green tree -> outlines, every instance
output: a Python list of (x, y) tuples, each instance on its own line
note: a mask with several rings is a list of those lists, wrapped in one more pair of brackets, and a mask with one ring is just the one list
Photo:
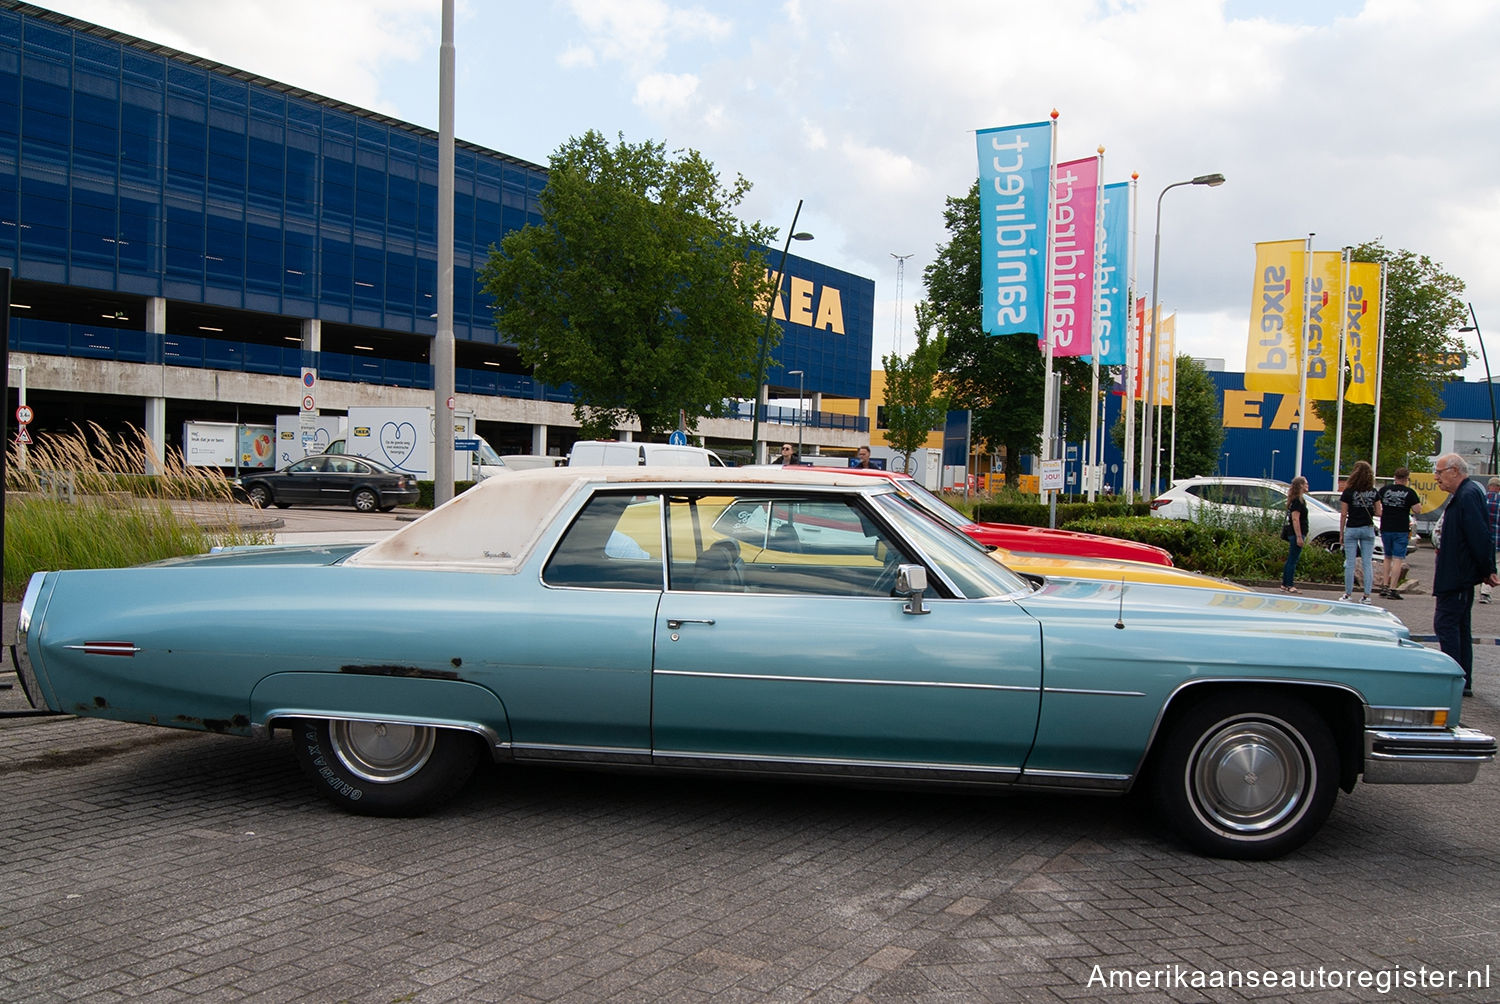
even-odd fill
[(725, 189), (712, 164), (690, 149), (668, 156), (662, 144), (618, 142), (612, 149), (605, 137), (593, 131), (565, 142), (550, 158), (548, 183), (539, 200), (543, 221), (507, 235), (480, 272), (484, 289), (493, 300), (497, 331), (517, 345), (522, 360), (548, 384), (572, 383), (576, 398), (574, 410), (586, 437), (607, 437), (634, 416), (647, 439), (677, 426), (679, 408), (694, 429), (699, 418), (722, 414), (725, 399), (754, 397), (757, 353), (770, 286), (759, 246), (775, 239), (773, 230), (740, 222), (733, 212), (751, 186), (741, 176)]
[[(1428, 257), (1404, 250), (1392, 252), (1377, 239), (1354, 248), (1353, 261), (1387, 263), (1383, 368), (1378, 462), (1386, 473), (1401, 465), (1425, 467), (1438, 433), (1437, 422), (1443, 408), (1441, 386), (1458, 375), (1448, 360), (1464, 348), (1453, 333), (1470, 320), (1462, 296), (1465, 284)], [(1344, 402), (1341, 463), (1346, 472), (1356, 460), (1371, 458), (1374, 426), (1374, 406)], [(1336, 444), (1337, 402), (1319, 400), (1313, 408), (1327, 429), (1315, 445), (1318, 458), (1332, 469)], [(1374, 317), (1375, 302), (1368, 316)]]
[[(936, 324), (946, 334), (947, 344), (943, 367), (953, 406), (973, 412), (973, 438), (992, 452), (1003, 452), (1006, 484), (1018, 484), (1021, 455), (1039, 453), (1043, 406), (1044, 361), (1035, 335), (987, 336), (981, 328), (981, 278), (978, 181), (964, 197), (948, 197), (943, 216), (950, 238), (923, 273)], [(1061, 417), (1070, 429), (1085, 430), (1075, 438), (1086, 437), (1091, 376), (1089, 366), (1076, 358), (1054, 358), (1054, 371), (1062, 375)]]
[[(1203, 365), (1186, 355), (1176, 357), (1176, 404), (1161, 408), (1161, 435), (1160, 483), (1165, 483), (1174, 469), (1178, 478), (1215, 475), (1219, 470), (1224, 432), (1220, 418), (1218, 394), (1214, 384)], [(1111, 428), (1111, 439), (1117, 448), (1124, 449), (1124, 422), (1122, 414)], [(1144, 404), (1136, 401), (1137, 450), (1147, 414)], [(1176, 411), (1174, 464), (1173, 412)], [(1149, 480), (1149, 473), (1142, 473), (1142, 482)]]
[(943, 422), (948, 408), (948, 397), (938, 392), (937, 379), (947, 340), (940, 330), (934, 333), (935, 319), (931, 305), (920, 301), (916, 307), (916, 348), (905, 359), (893, 353), (883, 357), (886, 378), (884, 407), (887, 443), (902, 459), (902, 470), (909, 471), (911, 455), (924, 445), (932, 430)]

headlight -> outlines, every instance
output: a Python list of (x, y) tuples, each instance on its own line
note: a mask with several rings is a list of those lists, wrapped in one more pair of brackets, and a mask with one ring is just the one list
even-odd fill
[(1424, 708), (1371, 707), (1366, 710), (1366, 727), (1396, 727), (1443, 728), (1447, 726), (1448, 709)]

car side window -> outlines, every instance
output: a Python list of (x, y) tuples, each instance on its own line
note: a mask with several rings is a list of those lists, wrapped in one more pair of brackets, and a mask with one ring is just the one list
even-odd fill
[(808, 496), (777, 495), (684, 495), (667, 499), (669, 588), (677, 590), (781, 593), (834, 596), (890, 596), (897, 565), (911, 560), (900, 545), (851, 499)]
[(548, 585), (607, 589), (660, 590), (663, 584), (659, 496), (597, 495), (590, 500), (568, 528), (543, 569), (542, 578)]

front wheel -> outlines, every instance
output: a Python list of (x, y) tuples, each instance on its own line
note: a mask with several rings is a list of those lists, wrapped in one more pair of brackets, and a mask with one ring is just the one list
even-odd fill
[(370, 816), (413, 816), (429, 811), (455, 795), (472, 775), (478, 760), (478, 740), (462, 731), (401, 723), (312, 719), (299, 719), (294, 726), (294, 748), (299, 764), (325, 798), (346, 811)]
[(1225, 858), (1270, 859), (1297, 849), (1319, 829), (1333, 806), (1338, 786), (1338, 757), (1332, 733), (1325, 721), (1303, 702), (1275, 695), (1252, 697), (1239, 693), (1214, 696), (1193, 707), (1173, 725), (1161, 751), (1154, 778), (1158, 806), (1175, 832), (1202, 853)]
[(368, 488), (361, 488), (354, 493), (352, 504), (356, 510), (367, 513), (375, 511), (379, 506), (379, 498), (373, 490)]
[(258, 508), (266, 508), (271, 504), (272, 498), (271, 492), (266, 485), (258, 483), (252, 485), (246, 490), (246, 494), (251, 504)]

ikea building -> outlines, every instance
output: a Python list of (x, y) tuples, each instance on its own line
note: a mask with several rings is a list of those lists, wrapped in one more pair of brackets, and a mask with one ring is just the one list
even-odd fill
[[(43, 433), (96, 423), (111, 433), (141, 427), (155, 443), (178, 447), (185, 421), (267, 424), (300, 408), (304, 367), (316, 370), (318, 410), (337, 415), (352, 406), (431, 406), (435, 312), (438, 136), (430, 130), (28, 4), (0, 0), (0, 266), (12, 269), (9, 408), (15, 408), (22, 386), (35, 416), (31, 430)], [(491, 247), (511, 231), (539, 221), (538, 196), (546, 183), (546, 168), (461, 140), (456, 147), (454, 313), (457, 409), (475, 416), (475, 430), (503, 453), (565, 453), (578, 434), (568, 388), (541, 385), (497, 331), (477, 277)], [(798, 424), (808, 447), (846, 453), (868, 441), (874, 282), (806, 258), (791, 255), (773, 316), (784, 332), (766, 373), (772, 399), (807, 396), (807, 407), (766, 407), (761, 416), (762, 439), (796, 439)], [(750, 455), (751, 404), (743, 401), (736, 416), (699, 422), (706, 444), (745, 460)]]

